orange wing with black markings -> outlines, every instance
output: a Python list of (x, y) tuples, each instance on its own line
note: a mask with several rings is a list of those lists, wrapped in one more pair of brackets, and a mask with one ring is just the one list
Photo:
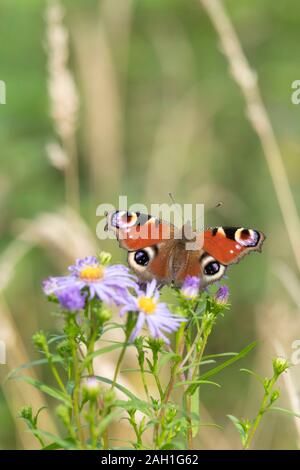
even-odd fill
[(128, 251), (128, 264), (142, 281), (148, 281), (155, 278), (160, 284), (169, 284), (173, 282), (180, 287), (187, 276), (196, 276), (200, 278), (202, 287), (219, 280), (225, 273), (227, 266), (237, 262), (244, 256), (252, 251), (260, 251), (265, 237), (263, 233), (256, 230), (237, 227), (218, 227), (209, 229), (202, 233), (198, 233), (194, 239), (193, 248), (186, 244), (183, 227), (179, 232), (174, 226), (155, 217), (137, 212), (116, 211), (108, 215), (108, 227), (113, 229), (119, 241), (120, 246)]
[(261, 232), (256, 230), (238, 227), (215, 227), (204, 232), (204, 251), (224, 265), (229, 265), (237, 262), (244, 256), (252, 251), (261, 251), (262, 244), (266, 236)]

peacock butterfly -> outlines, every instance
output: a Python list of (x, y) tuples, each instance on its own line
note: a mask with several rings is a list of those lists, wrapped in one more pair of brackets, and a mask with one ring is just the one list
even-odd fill
[(240, 227), (221, 227), (209, 228), (202, 233), (196, 234), (195, 241), (199, 241), (199, 249), (190, 250), (186, 248), (186, 240), (183, 227), (179, 230), (170, 224), (150, 215), (137, 212), (116, 211), (107, 214), (107, 228), (112, 229), (115, 233), (121, 247), (128, 251), (128, 264), (142, 282), (154, 279), (161, 285), (172, 283), (177, 286), (181, 286), (187, 275), (200, 277), (202, 287), (217, 281), (224, 275), (228, 266), (237, 262), (247, 254), (253, 251), (260, 251), (265, 237), (263, 233), (257, 230)]

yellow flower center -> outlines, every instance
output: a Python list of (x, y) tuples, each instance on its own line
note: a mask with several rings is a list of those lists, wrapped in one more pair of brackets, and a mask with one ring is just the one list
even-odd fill
[(80, 278), (86, 281), (94, 281), (102, 279), (104, 275), (104, 271), (102, 267), (100, 266), (95, 265), (91, 266), (87, 266), (83, 268), (80, 272)]
[(153, 314), (156, 308), (156, 301), (151, 298), (147, 297), (143, 296), (145, 297), (141, 297), (138, 302), (139, 307), (144, 313), (149, 314)]

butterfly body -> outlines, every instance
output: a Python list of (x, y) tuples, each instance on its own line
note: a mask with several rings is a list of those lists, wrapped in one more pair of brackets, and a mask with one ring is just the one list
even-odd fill
[(108, 214), (108, 227), (114, 231), (121, 247), (128, 251), (128, 264), (141, 281), (146, 282), (155, 278), (160, 285), (172, 283), (177, 286), (181, 286), (187, 276), (196, 276), (200, 278), (202, 288), (220, 279), (225, 273), (228, 266), (237, 262), (244, 256), (252, 251), (261, 251), (261, 247), (265, 237), (263, 233), (256, 230), (239, 227), (220, 227), (210, 228), (201, 233), (195, 234), (190, 237), (191, 231), (189, 226), (183, 226), (180, 230), (170, 224), (152, 216), (133, 212), (118, 211)]

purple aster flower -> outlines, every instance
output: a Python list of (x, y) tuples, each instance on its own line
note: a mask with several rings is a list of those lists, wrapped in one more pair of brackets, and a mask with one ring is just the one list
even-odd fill
[(223, 286), (220, 286), (214, 298), (216, 303), (220, 305), (224, 305), (228, 302), (229, 294), (229, 288), (225, 285), (221, 285)]
[(127, 312), (137, 312), (138, 314), (137, 320), (135, 328), (130, 337), (130, 341), (134, 341), (134, 340), (140, 332), (145, 323), (148, 327), (151, 336), (155, 338), (161, 338), (169, 345), (169, 340), (163, 333), (171, 333), (177, 330), (182, 322), (187, 320), (184, 318), (178, 317), (172, 314), (165, 303), (159, 302), (159, 293), (156, 281), (152, 280), (146, 287), (146, 292), (142, 291), (137, 292), (137, 297), (130, 295), (127, 296), (125, 304), (120, 311), (120, 315), (122, 316)]
[(84, 308), (85, 304), (85, 299), (86, 295), (82, 294), (79, 288), (71, 286), (72, 287), (62, 289), (57, 292), (57, 297), (62, 308), (73, 312), (74, 311), (80, 310)]
[(55, 294), (61, 289), (64, 287), (64, 280), (68, 278), (66, 277), (49, 277), (43, 281), (42, 286), (43, 292), (48, 296)]
[(181, 289), (181, 293), (182, 293), (184, 297), (191, 300), (197, 297), (199, 292), (200, 284), (200, 278), (196, 276), (192, 276), (188, 275), (185, 279)]
[(61, 290), (68, 289), (72, 287), (76, 288), (80, 290), (85, 288), (89, 289), (90, 299), (96, 297), (107, 303), (114, 302), (119, 305), (122, 303), (128, 288), (136, 289), (137, 285), (135, 281), (135, 277), (129, 273), (129, 269), (122, 265), (102, 266), (96, 257), (89, 256), (83, 259), (78, 259), (75, 265), (69, 267), (70, 273), (68, 276), (50, 278), (44, 282), (44, 292), (48, 295), (51, 293), (57, 295)]

